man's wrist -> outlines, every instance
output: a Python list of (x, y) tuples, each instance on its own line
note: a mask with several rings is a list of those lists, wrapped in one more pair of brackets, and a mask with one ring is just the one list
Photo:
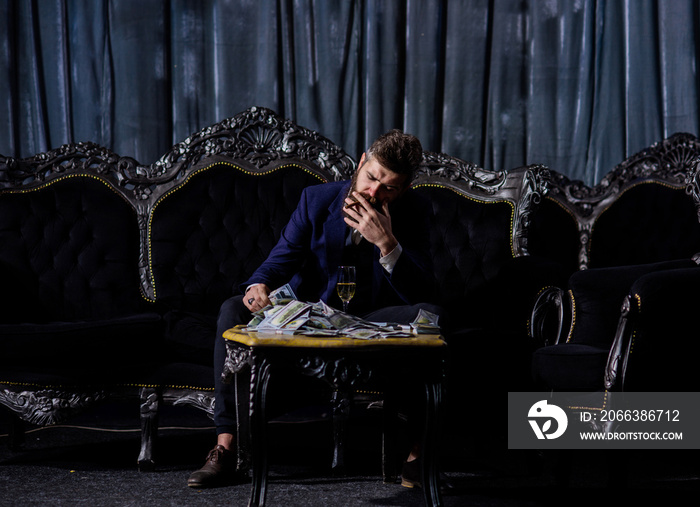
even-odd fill
[(385, 244), (379, 245), (380, 255), (383, 257), (385, 257), (393, 252), (399, 244), (395, 238), (390, 238)]
[(390, 252), (386, 255), (380, 257), (379, 261), (383, 268), (390, 274), (392, 273), (398, 259), (402, 252), (402, 248), (400, 244), (397, 243), (395, 248)]

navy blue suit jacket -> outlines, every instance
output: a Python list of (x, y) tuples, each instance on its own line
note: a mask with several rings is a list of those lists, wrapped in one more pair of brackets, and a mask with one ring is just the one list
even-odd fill
[[(298, 298), (305, 301), (333, 301), (337, 275), (337, 268), (341, 263), (348, 227), (343, 220), (342, 209), (350, 184), (349, 180), (307, 187), (302, 193), (299, 204), (281, 234), (279, 241), (262, 264), (242, 287), (255, 283), (265, 283), (271, 290), (290, 282)], [(413, 304), (432, 300), (434, 292), (434, 280), (429, 245), (428, 214), (427, 202), (410, 190), (390, 204), (389, 213), (392, 220), (392, 230), (403, 250), (390, 276), (379, 262), (379, 249), (374, 245), (373, 261), (372, 300), (369, 306), (371, 310), (398, 304)]]

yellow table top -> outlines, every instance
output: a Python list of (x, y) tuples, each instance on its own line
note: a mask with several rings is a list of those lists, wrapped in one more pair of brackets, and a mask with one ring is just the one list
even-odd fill
[(277, 347), (282, 346), (304, 348), (348, 348), (385, 347), (439, 347), (447, 345), (442, 336), (429, 334), (398, 338), (360, 339), (343, 336), (326, 337), (308, 336), (301, 334), (281, 334), (258, 332), (250, 332), (243, 330), (243, 326), (237, 326), (224, 332), (224, 338), (251, 347)]

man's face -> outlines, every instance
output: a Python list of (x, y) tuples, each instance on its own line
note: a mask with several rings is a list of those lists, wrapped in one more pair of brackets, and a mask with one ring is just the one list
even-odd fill
[(407, 189), (406, 182), (407, 176), (395, 173), (390, 170), (385, 168), (374, 159), (369, 159), (363, 154), (357, 172), (353, 189), (359, 192), (371, 203), (379, 207), (384, 203), (391, 203), (401, 195)]

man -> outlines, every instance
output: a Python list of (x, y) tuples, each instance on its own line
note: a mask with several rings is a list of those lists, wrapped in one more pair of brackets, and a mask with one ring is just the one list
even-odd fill
[[(357, 272), (357, 289), (347, 311), (370, 321), (410, 323), (422, 308), (440, 315), (440, 309), (429, 304), (434, 292), (433, 270), (429, 249), (428, 213), (422, 200), (416, 195), (406, 192), (422, 157), (422, 148), (418, 138), (394, 129), (379, 137), (361, 158), (357, 171), (351, 181), (334, 182), (305, 188), (296, 209), (268, 257), (243, 286), (246, 294), (232, 297), (222, 305), (217, 322), (217, 339), (215, 347), (215, 423), (217, 431), (217, 445), (210, 453), (204, 466), (190, 475), (188, 486), (203, 487), (225, 483), (233, 478), (236, 466), (235, 451), (236, 417), (234, 387), (220, 381), (226, 352), (223, 332), (251, 320), (251, 314), (270, 304), (270, 291), (289, 282), (300, 301), (322, 301), (336, 308), (343, 308), (336, 292), (337, 269), (339, 265), (355, 264)], [(408, 461), (413, 461), (418, 455), (414, 450)]]

